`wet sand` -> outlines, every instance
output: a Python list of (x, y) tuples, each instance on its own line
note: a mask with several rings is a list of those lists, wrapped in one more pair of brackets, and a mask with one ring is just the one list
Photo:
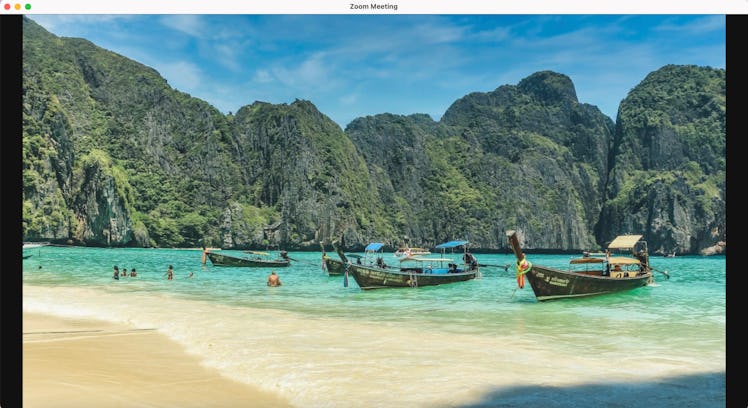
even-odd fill
[[(127, 407), (159, 408), (248, 407), (292, 408), (292, 404), (279, 395), (223, 377), (215, 370), (201, 366), (197, 357), (186, 353), (181, 346), (152, 328), (138, 329), (124, 325), (94, 320), (62, 318), (40, 314), (23, 313), (23, 406), (48, 408)], [(522, 385), (496, 384), (494, 389), (478, 391), (468, 399), (460, 398), (435, 404), (440, 407), (483, 408), (516, 408), (532, 406), (558, 407), (645, 406), (675, 408), (687, 406), (716, 407), (725, 406), (725, 373), (707, 373), (672, 377), (649, 382), (607, 382), (603, 380), (584, 385), (564, 385), (551, 382), (541, 385), (528, 382)], [(521, 367), (512, 367), (513, 375), (523, 376)]]
[(181, 346), (153, 329), (139, 329), (95, 320), (65, 319), (47, 315), (23, 313), (23, 406), (27, 408), (85, 407), (235, 407), (242, 406), (283, 408), (292, 406), (280, 396), (223, 377), (215, 370), (201, 366), (197, 358), (186, 353)]

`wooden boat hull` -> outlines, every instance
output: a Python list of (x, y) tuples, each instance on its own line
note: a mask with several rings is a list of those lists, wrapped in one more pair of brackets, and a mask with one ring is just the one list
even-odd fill
[(326, 258), (325, 263), (327, 274), (330, 276), (339, 276), (344, 275), (344, 265), (342, 261), (330, 258)]
[(288, 267), (290, 263), (288, 260), (281, 260), (253, 259), (233, 256), (211, 252), (208, 252), (207, 255), (211, 262), (214, 266), (231, 267)]
[(628, 276), (618, 277), (569, 272), (537, 265), (533, 265), (530, 270), (526, 273), (526, 277), (538, 301), (544, 301), (563, 298), (580, 297), (598, 295), (626, 291), (645, 286), (654, 280), (651, 272), (636, 273), (631, 271)]
[(369, 267), (353, 264), (348, 265), (348, 273), (356, 282), (361, 289), (366, 290), (393, 287), (413, 287), (432, 286), (453, 283), (475, 279), (478, 272), (474, 271), (455, 273), (411, 273), (373, 267)]

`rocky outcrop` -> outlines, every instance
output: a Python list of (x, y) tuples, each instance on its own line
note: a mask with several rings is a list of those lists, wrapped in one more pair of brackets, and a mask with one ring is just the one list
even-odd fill
[(116, 176), (118, 169), (112, 167), (106, 153), (95, 149), (83, 159), (81, 174), (77, 177), (80, 181), (73, 202), (73, 209), (76, 216), (76, 224), (73, 230), (73, 236), (74, 242), (95, 246), (122, 246), (131, 245), (133, 237), (133, 231), (130, 214), (131, 200), (127, 195), (132, 191), (123, 175)]
[(473, 92), (454, 102), (438, 122), (424, 114), (396, 115), (386, 113), (354, 119), (344, 131), (309, 101), (297, 100), (289, 104), (254, 102), (227, 116), (205, 102), (175, 90), (154, 70), (83, 40), (55, 37), (24, 17), (23, 240), (69, 241), (84, 245), (252, 248), (319, 249), (319, 241), (332, 242), (344, 234), (347, 248), (360, 249), (371, 241), (427, 247), (452, 239), (468, 239), (474, 248), (506, 250), (505, 230), (522, 230), (523, 247), (531, 250), (572, 251), (602, 247), (618, 233), (644, 233), (652, 252), (693, 254), (726, 240), (725, 181), (725, 70), (693, 66), (667, 66), (647, 76), (623, 101), (615, 123), (593, 106), (579, 101), (570, 77), (551, 71), (536, 72), (514, 85), (502, 85), (490, 92)]
[(719, 241), (716, 245), (705, 248), (700, 251), (700, 254), (705, 256), (714, 255), (726, 254), (726, 242), (724, 241)]
[(726, 155), (725, 70), (691, 66), (667, 66), (650, 74), (624, 99), (619, 110), (606, 202), (600, 217), (598, 239), (602, 242), (609, 240), (622, 231), (643, 233), (647, 239), (651, 250), (692, 254), (726, 239), (725, 162)]
[(494, 211), (497, 229), (521, 229), (526, 231), (528, 248), (566, 250), (597, 246), (593, 231), (603, 204), (603, 190), (606, 182), (610, 142), (612, 138), (613, 122), (593, 106), (578, 103), (572, 82), (566, 75), (546, 71), (534, 74), (523, 80), (516, 86), (504, 85), (487, 94), (473, 93), (455, 102), (444, 115), (441, 122), (456, 129), (469, 140), (474, 140), (485, 155), (486, 165), (482, 175), (485, 184), (498, 191), (494, 199), (501, 203)]
[(238, 111), (233, 121), (233, 131), (238, 149), (237, 159), (241, 166), (244, 177), (254, 194), (247, 201), (256, 207), (273, 209), (274, 217), (267, 224), (278, 222), (279, 226), (268, 239), (271, 245), (283, 245), (286, 249), (309, 248), (318, 249), (320, 239), (330, 239), (349, 225), (353, 227), (354, 234), (369, 240), (376, 234), (377, 225), (362, 221), (378, 219), (384, 225), (387, 221), (386, 214), (377, 206), (378, 200), (367, 171), (366, 163), (340, 128), (328, 117), (323, 114), (309, 101), (298, 100), (288, 105), (275, 105), (257, 102)]

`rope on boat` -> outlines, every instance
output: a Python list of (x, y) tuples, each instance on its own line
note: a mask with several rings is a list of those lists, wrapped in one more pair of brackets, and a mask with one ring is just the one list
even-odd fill
[(516, 274), (518, 286), (520, 289), (524, 289), (525, 279), (525, 274), (531, 270), (532, 265), (523, 255), (522, 259), (517, 261), (516, 266), (517, 271)]
[[(298, 260), (294, 258), (288, 257), (288, 259), (294, 262), (308, 265), (313, 266), (317, 266), (316, 262), (312, 262), (300, 260)], [(323, 266), (323, 270), (326, 270), (326, 264), (323, 260), (322, 264)]]
[(418, 287), (418, 282), (417, 277), (414, 272), (410, 271), (409, 274), (409, 286), (414, 288)]

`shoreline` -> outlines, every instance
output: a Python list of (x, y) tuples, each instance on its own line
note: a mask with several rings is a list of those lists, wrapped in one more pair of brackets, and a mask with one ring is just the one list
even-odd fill
[[(591, 250), (587, 249), (567, 249), (529, 248), (522, 251), (529, 255), (580, 255)], [(513, 257), (514, 255), (510, 248), (479, 248), (470, 248), (471, 253), (479, 255), (505, 255)], [(93, 248), (88, 246), (80, 245), (57, 244), (46, 241), (44, 243), (38, 242), (24, 242), (24, 244), (43, 244), (24, 248), (24, 250), (38, 249), (45, 246), (58, 247), (83, 248)], [(726, 250), (721, 251), (715, 251), (687, 253), (677, 253), (678, 257), (696, 256), (703, 257), (713, 257), (726, 256)], [(207, 247), (207, 251), (219, 251), (223, 250), (232, 251), (244, 251), (248, 250), (273, 252), (282, 250), (271, 249), (271, 250), (260, 248), (253, 249), (249, 248), (231, 248)], [(203, 247), (133, 247), (142, 249), (202, 251)], [(310, 247), (306, 249), (298, 249), (290, 250), (287, 252), (314, 253), (322, 253), (322, 251)], [(651, 253), (649, 257), (660, 258), (674, 258), (670, 254), (656, 253)], [(364, 246), (356, 246), (351, 248), (347, 248), (344, 252), (364, 252)], [(391, 252), (384, 253), (394, 255), (398, 248), (393, 247)], [(110, 247), (120, 249), (132, 247), (123, 246), (121, 247)], [(335, 250), (323, 251), (334, 254)], [(710, 247), (703, 250), (707, 250), (714, 247)]]
[(47, 314), (23, 312), (23, 330), (22, 355), (23, 375), (22, 397), (24, 407), (146, 407), (150, 408), (169, 407), (218, 407), (255, 406), (281, 408), (293, 407), (282, 396), (224, 377), (216, 370), (202, 366), (198, 358), (189, 354), (178, 344), (153, 328), (142, 329), (98, 320), (64, 318)]

